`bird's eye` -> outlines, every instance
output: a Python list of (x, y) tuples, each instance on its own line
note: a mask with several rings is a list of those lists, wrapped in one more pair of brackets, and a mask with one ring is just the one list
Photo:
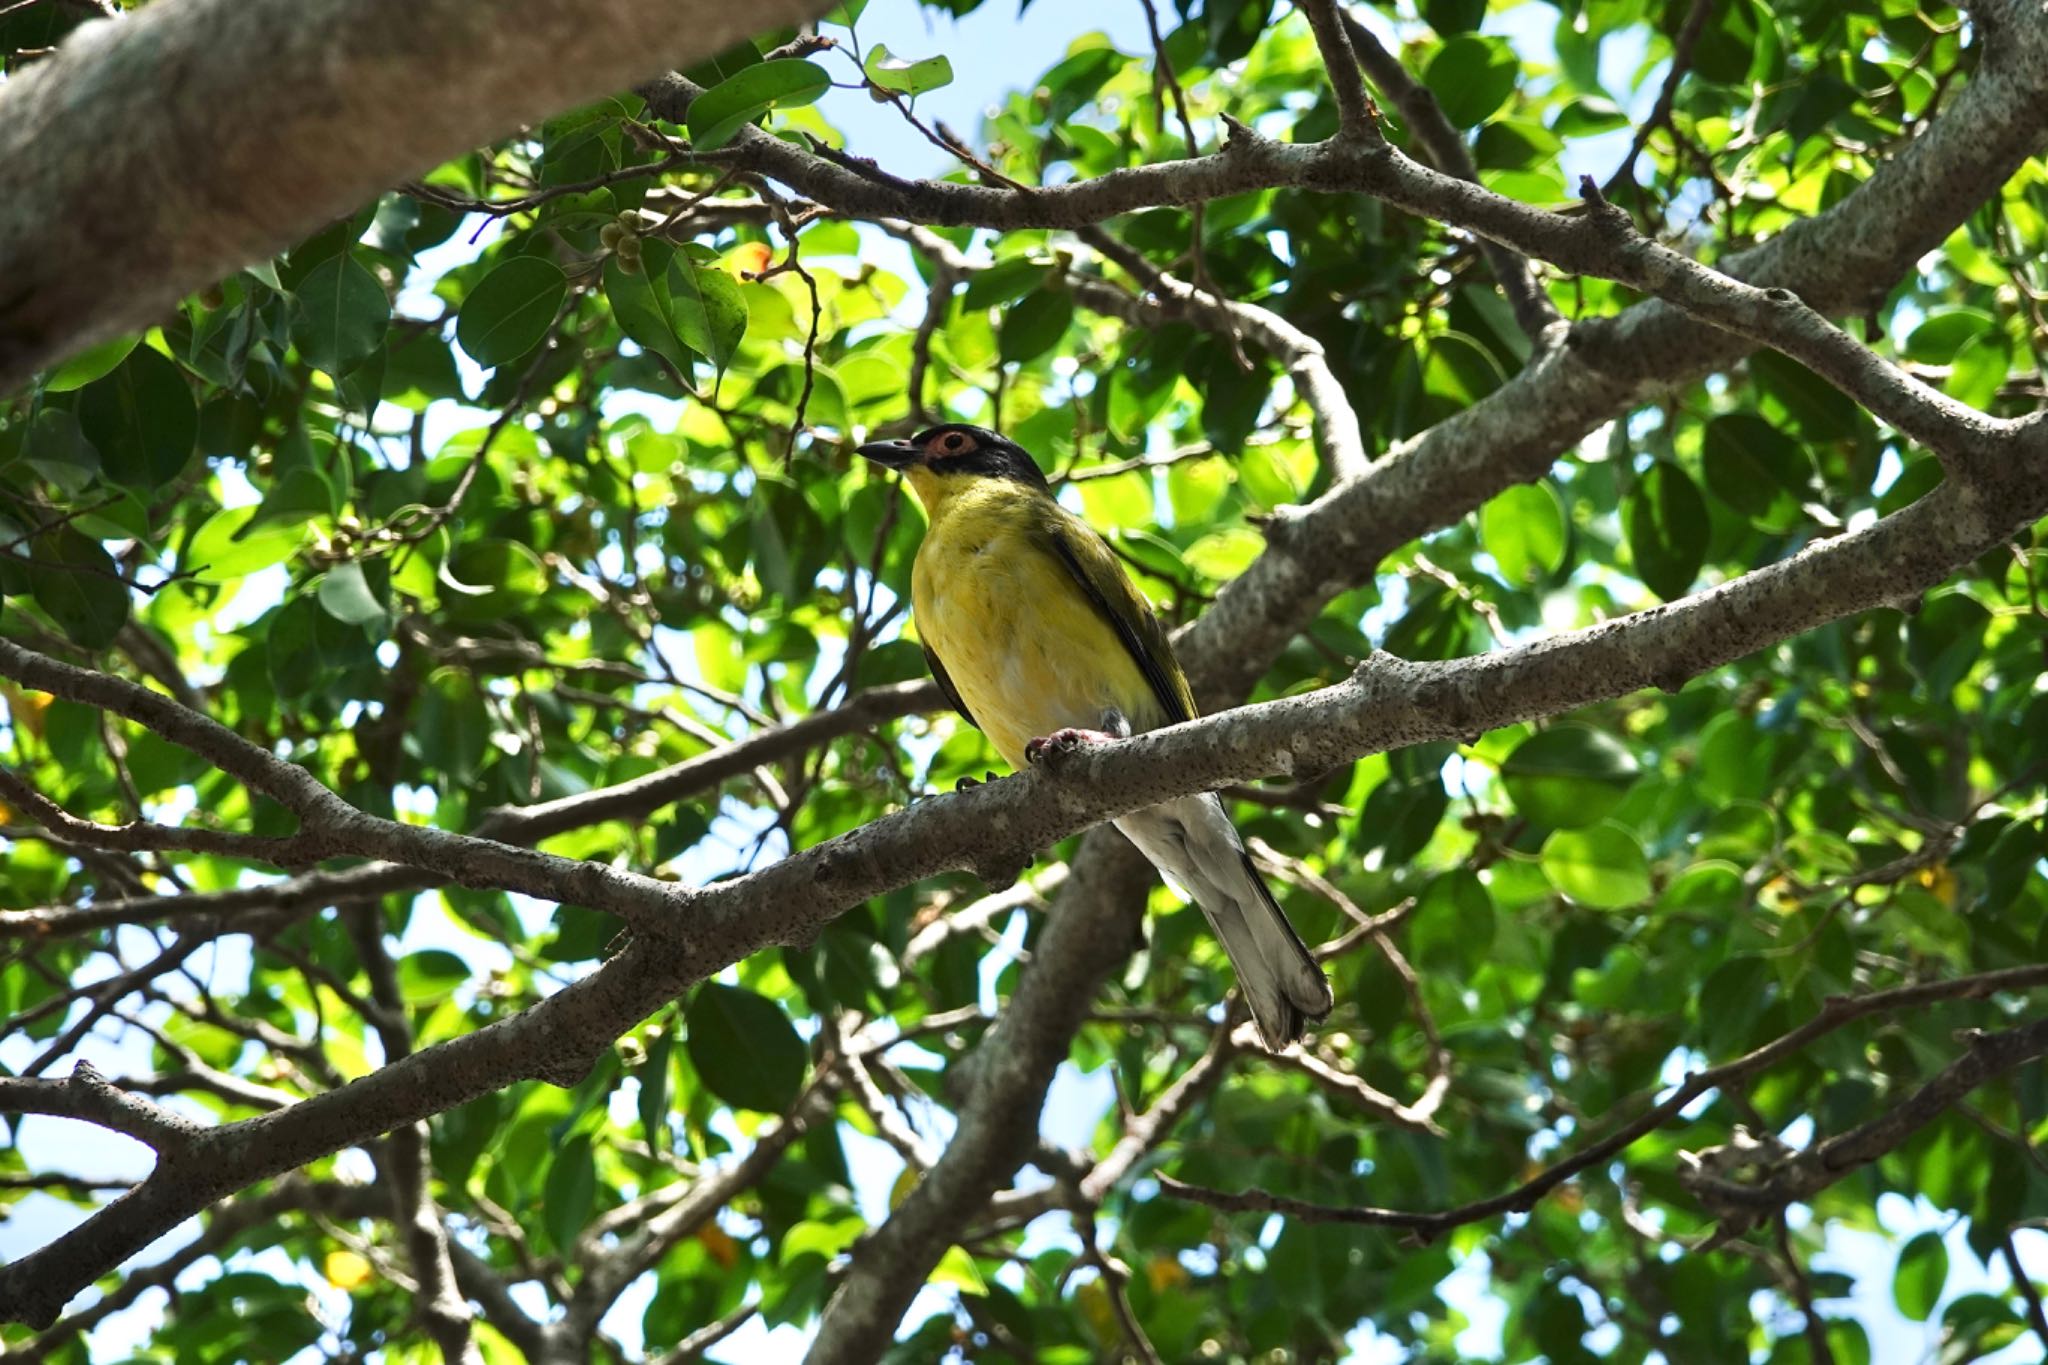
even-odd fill
[(937, 444), (941, 454), (956, 455), (966, 452), (971, 446), (971, 440), (961, 432), (949, 432), (940, 437)]

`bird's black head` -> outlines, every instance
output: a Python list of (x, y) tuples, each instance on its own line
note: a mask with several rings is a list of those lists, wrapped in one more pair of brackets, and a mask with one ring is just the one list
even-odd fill
[(869, 442), (858, 448), (859, 455), (892, 469), (928, 471), (932, 475), (968, 475), (1013, 479), (1041, 489), (1050, 489), (1044, 473), (1026, 451), (991, 429), (969, 424), (948, 422), (925, 430), (906, 440)]

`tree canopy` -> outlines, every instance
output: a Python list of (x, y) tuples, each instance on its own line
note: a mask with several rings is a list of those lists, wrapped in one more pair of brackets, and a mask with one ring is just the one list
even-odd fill
[[(446, 87), (384, 72), (344, 5), (305, 10), (300, 53), (415, 138), (360, 109), (255, 83), (233, 155), (200, 139), (156, 171), (191, 193), (135, 196), (87, 145), (49, 164), (93, 193), (0, 209), (0, 365), (44, 368), (0, 400), (0, 1344), (27, 1360), (682, 1361), (791, 1342), (817, 1360), (2012, 1361), (2048, 1344), (2048, 25), (2022, 0), (1132, 0), (1128, 15), (974, 1), (809, 6), (682, 3), (605, 44), (508, 12), (488, 51), (465, 52), (464, 3), (412, 0), (421, 66)], [(958, 792), (997, 760), (928, 677), (907, 612), (922, 512), (851, 448), (939, 419), (999, 427), (1104, 535), (1165, 619), (1208, 719)], [(1103, 820), (1218, 788), (1338, 998), (1303, 1047), (1260, 1047), (1202, 919)], [(0, 5), (0, 120), (177, 99), (180, 6), (92, 0)], [(950, 14), (1046, 67), (965, 78)], [(189, 58), (229, 90), (281, 0)], [(492, 129), (310, 232), (292, 214)], [(511, 129), (533, 101), (651, 79)], [(252, 171), (259, 136), (320, 149)]]

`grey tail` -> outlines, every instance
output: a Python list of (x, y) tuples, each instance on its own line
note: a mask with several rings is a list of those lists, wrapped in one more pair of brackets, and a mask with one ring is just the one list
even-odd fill
[(1230, 957), (1259, 1031), (1269, 1050), (1278, 1051), (1299, 1039), (1309, 1021), (1322, 1019), (1334, 1005), (1331, 990), (1322, 969), (1293, 928), (1249, 858), (1240, 851), (1243, 878), (1253, 894), (1235, 897), (1234, 913), (1226, 915), (1204, 909)]
[(1292, 927), (1248, 857), (1217, 796), (1204, 793), (1134, 813), (1115, 822), (1146, 856), (1199, 905), (1230, 959), (1258, 1031), (1268, 1048), (1278, 1052), (1300, 1037), (1308, 1021), (1321, 1018), (1332, 1008), (1333, 997), (1322, 970)]

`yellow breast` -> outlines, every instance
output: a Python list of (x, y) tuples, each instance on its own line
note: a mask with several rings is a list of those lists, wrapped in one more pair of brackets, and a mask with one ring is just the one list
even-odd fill
[(1021, 768), (1027, 742), (1063, 727), (1100, 728), (1110, 710), (1122, 712), (1135, 731), (1153, 728), (1164, 719), (1148, 685), (1119, 638), (1063, 564), (1032, 537), (1033, 515), (1059, 515), (1056, 508), (1032, 508), (1032, 492), (994, 480), (975, 480), (935, 498), (919, 488), (932, 518), (913, 571), (913, 611), (918, 633), (939, 657), (966, 706), (1007, 761)]

